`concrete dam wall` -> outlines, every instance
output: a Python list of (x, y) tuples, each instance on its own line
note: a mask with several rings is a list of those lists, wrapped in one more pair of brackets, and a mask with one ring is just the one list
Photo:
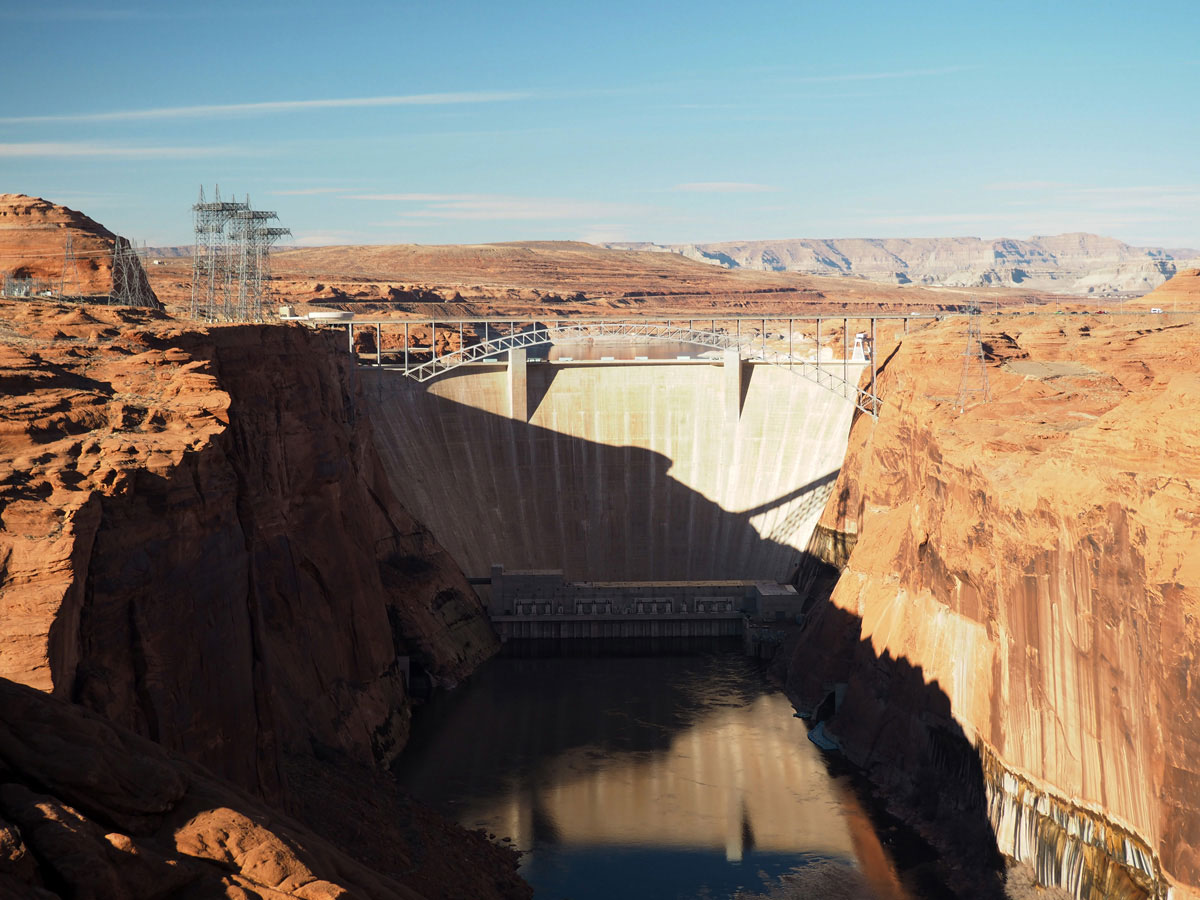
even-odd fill
[(560, 569), (573, 580), (786, 579), (793, 571), (830, 493), (844, 457), (853, 403), (781, 367), (762, 364), (681, 361), (524, 363), (518, 351), (513, 362), (464, 366), (423, 384), (388, 369), (361, 369), (381, 455), (398, 498), (424, 523), (470, 575), (485, 575), (495, 562), (510, 569)]

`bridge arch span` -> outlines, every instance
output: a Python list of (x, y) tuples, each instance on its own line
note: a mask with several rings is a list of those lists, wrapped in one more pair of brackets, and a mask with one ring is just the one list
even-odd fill
[[(786, 323), (788, 336), (792, 333), (795, 318), (754, 318), (751, 323), (761, 323), (761, 332), (730, 331), (714, 327), (719, 320), (713, 319), (711, 328), (696, 327), (697, 320), (604, 319), (539, 321), (529, 320), (519, 323), (527, 327), (517, 329), (518, 319), (473, 320), (473, 326), (483, 325), (484, 338), (467, 346), (461, 339), (458, 348), (439, 353), (433, 350), (431, 359), (404, 366), (404, 374), (419, 382), (427, 382), (462, 365), (494, 359), (509, 351), (552, 343), (603, 337), (648, 337), (723, 351), (736, 351), (742, 360), (780, 366), (847, 399), (858, 409), (874, 417), (878, 416), (880, 401), (875, 391), (874, 360), (867, 356), (835, 362), (824, 362), (797, 357), (792, 351), (791, 342), (767, 341), (768, 325), (774, 325), (776, 334)], [(848, 364), (868, 364), (873, 367), (869, 388), (863, 389), (848, 377)], [(369, 323), (380, 329), (385, 323)], [(435, 328), (437, 322), (421, 323)]]

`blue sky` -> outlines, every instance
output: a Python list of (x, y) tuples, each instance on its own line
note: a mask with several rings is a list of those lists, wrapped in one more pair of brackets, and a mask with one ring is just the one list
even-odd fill
[(34, 194), (81, 209), (118, 232), (153, 245), (190, 243), (190, 209), (201, 183), (278, 212), (300, 243), (450, 243), (534, 239), (701, 241), (799, 237), (1006, 236), (1092, 231), (1143, 244), (1200, 248), (1200, 46), (1195, 42), (1195, 0), (1175, 2), (740, 2), (340, 2), (112, 2), (0, 0), (6, 59), (0, 76), (0, 190)]

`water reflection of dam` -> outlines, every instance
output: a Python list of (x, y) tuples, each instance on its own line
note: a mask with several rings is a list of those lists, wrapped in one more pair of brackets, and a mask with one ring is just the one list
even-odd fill
[[(628, 885), (637, 879), (620, 862), (636, 856), (641, 866), (695, 881), (678, 896), (729, 896), (740, 886), (755, 886), (759, 870), (775, 876), (815, 859), (832, 859), (860, 869), (878, 898), (905, 898), (891, 863), (851, 790), (831, 778), (784, 695), (768, 690), (751, 662), (734, 653), (705, 657), (502, 659), (489, 662), (478, 677), (449, 696), (439, 698), (415, 720), (412, 742), (397, 772), (416, 796), (470, 828), (484, 828), (523, 849), (522, 871), (537, 890), (576, 897), (669, 896), (648, 891), (629, 893)], [(578, 871), (587, 868), (585, 883), (602, 869), (616, 895), (581, 887)]]
[(605, 844), (672, 845), (723, 850), (728, 860), (740, 860), (748, 844), (765, 852), (794, 852), (798, 847), (815, 854), (853, 859), (856, 851), (841, 810), (843, 801), (816, 754), (809, 751), (802, 724), (793, 718), (790, 705), (782, 695), (759, 696), (749, 707), (718, 709), (672, 738), (667, 750), (608, 756), (587, 745), (562, 755), (540, 770), (534, 783), (514, 783), (510, 792), (498, 801), (466, 808), (464, 814), (513, 839), (519, 848), (535, 847), (535, 818), (550, 824), (560, 844)]

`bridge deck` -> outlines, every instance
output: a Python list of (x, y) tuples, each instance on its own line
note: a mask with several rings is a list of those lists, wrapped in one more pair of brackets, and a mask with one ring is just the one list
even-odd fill
[[(497, 361), (518, 351), (524, 356), (530, 348), (621, 338), (689, 344), (711, 351), (733, 352), (745, 362), (761, 362), (778, 366), (840, 394), (870, 416), (877, 418), (880, 404), (876, 388), (875, 342), (878, 318), (909, 320), (920, 317), (890, 315), (886, 316), (832, 317), (842, 321), (842, 359), (822, 359), (821, 323), (828, 317), (738, 317), (693, 319), (611, 318), (534, 319), (354, 320), (325, 323), (346, 327), (350, 351), (354, 352), (354, 327), (373, 329), (376, 366), (383, 367), (384, 328), (403, 329), (403, 341), (398, 352), (403, 355), (403, 375), (424, 383), (460, 366), (481, 361)], [(796, 353), (796, 322), (815, 322), (815, 355)], [(859, 362), (870, 367), (870, 385), (865, 390), (850, 378), (849, 366)], [(869, 322), (869, 331), (856, 332), (853, 357), (849, 337), (851, 322)], [(418, 329), (427, 345), (416, 349), (412, 330)], [(629, 365), (631, 360), (602, 359), (585, 361)], [(691, 356), (662, 362), (692, 362)], [(634, 359), (633, 363), (650, 363), (651, 359)], [(800, 344), (808, 343), (801, 334)]]

